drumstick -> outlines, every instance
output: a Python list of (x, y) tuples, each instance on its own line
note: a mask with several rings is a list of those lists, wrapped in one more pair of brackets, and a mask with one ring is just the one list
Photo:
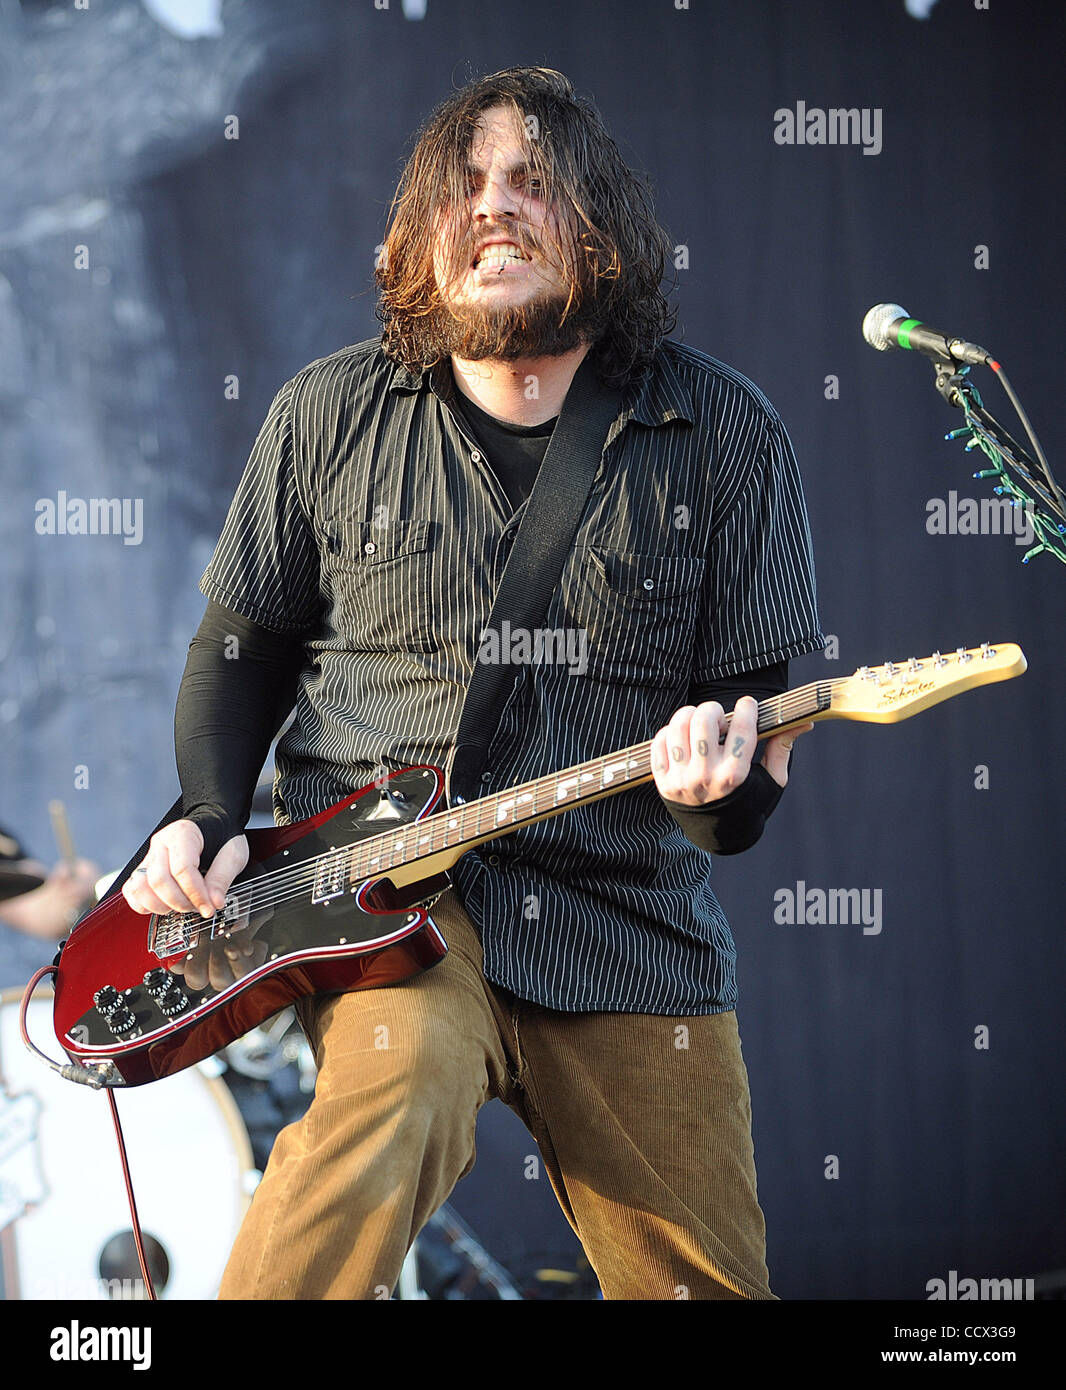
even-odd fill
[(51, 800), (49, 804), (49, 812), (52, 820), (53, 832), (61, 855), (69, 867), (73, 869), (76, 863), (76, 856), (72, 837), (70, 831), (64, 803), (59, 800)]
[[(54, 835), (61, 855), (70, 871), (74, 872), (78, 863), (64, 803), (57, 799), (49, 802), (49, 811), (52, 821)], [(73, 924), (85, 911), (88, 907), (97, 905), (100, 897), (99, 887), (95, 885), (79, 906), (71, 910), (70, 923)]]

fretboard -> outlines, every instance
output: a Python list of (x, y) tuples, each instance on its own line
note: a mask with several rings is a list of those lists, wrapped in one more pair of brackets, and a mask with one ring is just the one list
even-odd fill
[[(652, 779), (651, 740), (480, 798), (350, 846), (343, 852), (352, 856), (345, 869), (352, 880), (380, 875), (397, 866), (447, 850), (460, 850), (566, 810), (572, 809)], [(757, 732), (762, 738), (830, 709), (832, 681), (819, 681), (759, 702)], [(733, 715), (725, 715), (727, 725)]]

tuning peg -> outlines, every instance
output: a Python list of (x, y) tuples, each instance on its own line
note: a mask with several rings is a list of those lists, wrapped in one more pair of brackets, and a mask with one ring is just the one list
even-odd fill
[(960, 663), (965, 663), (973, 659), (965, 648), (961, 647), (956, 650), (956, 655)]
[(994, 658), (996, 654), (995, 650), (990, 645), (987, 641), (981, 644), (982, 659), (990, 659)]

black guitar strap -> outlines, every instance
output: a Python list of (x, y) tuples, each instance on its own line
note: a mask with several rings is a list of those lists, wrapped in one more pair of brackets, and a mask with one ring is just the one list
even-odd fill
[[(604, 386), (587, 355), (573, 378), (526, 505), (526, 509), (502, 575), (485, 631), (502, 634), (505, 618), (513, 631), (523, 629), (532, 633), (542, 621), (576, 535), (611, 426), (620, 411), (621, 392)], [(464, 701), (449, 770), (448, 791), (450, 804), (477, 799), (481, 788), (480, 777), (507, 697), (515, 683), (515, 668), (505, 661), (476, 661)]]

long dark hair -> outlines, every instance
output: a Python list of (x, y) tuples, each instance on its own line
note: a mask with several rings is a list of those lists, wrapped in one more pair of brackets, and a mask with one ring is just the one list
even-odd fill
[(386, 355), (414, 371), (429, 366), (443, 356), (438, 327), (445, 304), (434, 271), (434, 238), (442, 213), (465, 206), (469, 197), (467, 160), (481, 114), (496, 106), (510, 107), (527, 141), (530, 172), (540, 180), (541, 194), (577, 230), (573, 243), (551, 242), (550, 257), (562, 270), (568, 296), (563, 318), (571, 316), (589, 341), (601, 376), (618, 386), (640, 375), (677, 319), (660, 288), (671, 256), (670, 242), (656, 219), (648, 183), (628, 167), (592, 103), (577, 96), (570, 81), (558, 71), (537, 67), (509, 69), (471, 82), (440, 104), (421, 128), (393, 200), (383, 253), (375, 276), (381, 293), (377, 311)]

